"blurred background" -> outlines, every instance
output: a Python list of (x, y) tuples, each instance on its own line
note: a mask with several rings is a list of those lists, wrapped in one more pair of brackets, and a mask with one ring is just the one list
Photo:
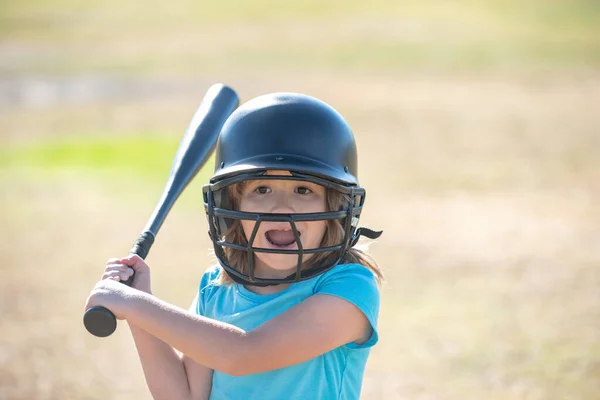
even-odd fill
[[(0, 10), (0, 399), (149, 399), (142, 372), (126, 323), (111, 338), (99, 339), (88, 334), (81, 322), (84, 302), (109, 257), (126, 255), (158, 200), (181, 136), (209, 86), (219, 81), (233, 86), (244, 100), (275, 91), (297, 91), (318, 97), (338, 108), (354, 129), (359, 147), (360, 179), (368, 194), (362, 224), (385, 232), (370, 248), (386, 273), (380, 322), (380, 341), (369, 360), (363, 387), (363, 399), (598, 399), (600, 390), (600, 3), (594, 0), (384, 1), (201, 1), (89, 2), (70, 0), (4, 0)], [(176, 204), (149, 256), (155, 295), (187, 309), (203, 272), (212, 262), (200, 193), (213, 165), (204, 169)]]

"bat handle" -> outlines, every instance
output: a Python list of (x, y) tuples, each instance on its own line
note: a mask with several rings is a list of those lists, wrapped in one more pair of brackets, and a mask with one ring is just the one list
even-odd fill
[[(83, 319), (85, 328), (92, 334), (99, 337), (106, 337), (111, 335), (116, 330), (117, 322), (115, 315), (111, 311), (104, 307), (100, 306), (95, 306), (85, 311)], [(129, 254), (135, 254), (145, 259), (155, 239), (155, 235), (149, 231), (144, 231), (139, 237), (130, 251)], [(131, 286), (135, 275), (135, 272), (127, 281), (121, 281), (124, 285)]]

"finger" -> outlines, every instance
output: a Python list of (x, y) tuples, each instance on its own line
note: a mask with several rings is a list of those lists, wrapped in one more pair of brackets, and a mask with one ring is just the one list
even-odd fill
[(110, 279), (119, 281), (120, 280), (126, 280), (131, 276), (132, 272), (127, 271), (113, 270), (111, 271), (105, 271), (105, 272), (102, 277), (103, 281), (105, 279)]
[(136, 264), (141, 262), (143, 263), (144, 261), (139, 255), (135, 254), (129, 254), (128, 256), (123, 259), (123, 261), (127, 261), (128, 265), (132, 264)]
[(139, 270), (141, 268), (146, 265), (144, 260), (138, 255), (134, 254), (132, 254), (128, 256), (119, 260), (119, 262), (123, 263), (123, 264), (127, 265), (135, 270)]
[(117, 271), (105, 271), (101, 278), (101, 280), (111, 279), (116, 280), (120, 280), (120, 273)]
[(134, 271), (132, 268), (126, 265), (122, 264), (112, 264), (107, 266), (105, 269), (105, 272), (110, 271), (117, 271), (125, 273), (129, 275), (132, 275)]
[(100, 280), (102, 280), (119, 275), (122, 273), (126, 273), (126, 269), (130, 267), (128, 267), (121, 264), (113, 264), (106, 267)]

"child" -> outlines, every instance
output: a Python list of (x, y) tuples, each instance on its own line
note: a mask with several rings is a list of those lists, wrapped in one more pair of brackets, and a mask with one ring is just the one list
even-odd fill
[[(101, 304), (129, 323), (150, 391), (156, 399), (359, 399), (365, 365), (370, 349), (378, 340), (376, 327), (379, 308), (378, 283), (383, 277), (373, 258), (353, 247), (361, 235), (374, 239), (382, 233), (357, 227), (366, 192), (358, 186), (355, 140), (349, 126), (333, 108), (319, 100), (305, 95), (280, 93), (258, 97), (246, 103), (231, 115), (223, 128), (217, 145), (215, 174), (204, 188), (204, 202), (209, 224), (209, 232), (219, 264), (203, 274), (196, 299), (188, 312), (151, 296), (150, 269), (138, 255), (109, 260), (103, 278), (90, 294), (86, 308)], [(135, 270), (135, 278), (131, 288), (116, 282), (128, 279)]]

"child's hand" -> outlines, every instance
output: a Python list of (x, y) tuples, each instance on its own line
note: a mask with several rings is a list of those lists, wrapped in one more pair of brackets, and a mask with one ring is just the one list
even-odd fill
[(117, 319), (121, 320), (126, 318), (129, 304), (130, 306), (130, 301), (135, 296), (136, 290), (120, 283), (115, 279), (104, 279), (99, 281), (92, 290), (86, 302), (85, 310), (87, 310), (95, 306), (101, 306), (107, 308), (114, 314)]
[(108, 279), (118, 281), (125, 281), (129, 279), (135, 270), (135, 276), (132, 285), (132, 287), (141, 291), (151, 294), (151, 283), (149, 266), (137, 255), (130, 255), (126, 257), (119, 259), (114, 258), (107, 261), (105, 271), (102, 277), (102, 281)]

